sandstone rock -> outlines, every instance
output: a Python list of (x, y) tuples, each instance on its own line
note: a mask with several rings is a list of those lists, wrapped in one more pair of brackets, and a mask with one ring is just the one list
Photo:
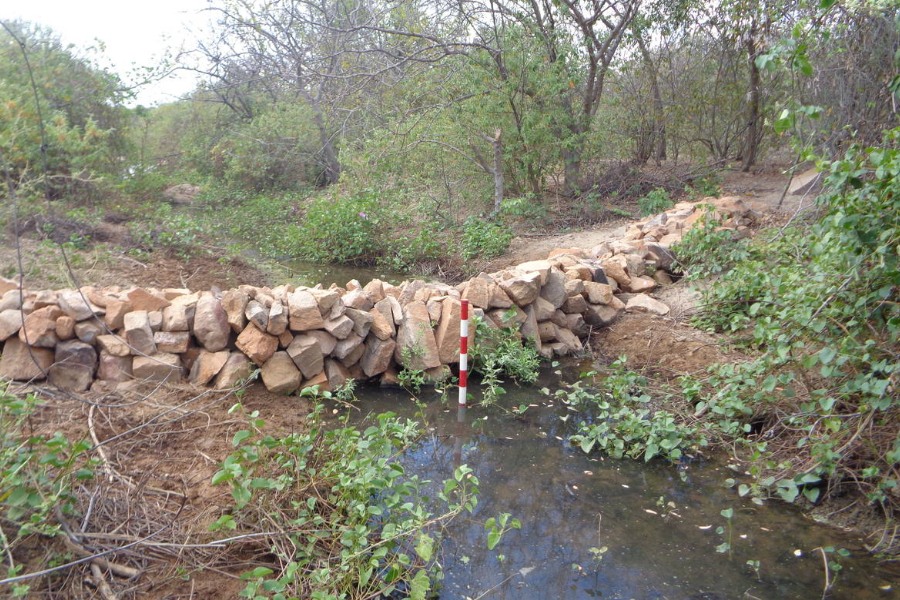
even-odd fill
[(610, 285), (592, 282), (585, 282), (584, 287), (587, 300), (592, 304), (609, 304), (612, 300), (614, 294)]
[[(351, 308), (347, 308), (344, 315), (354, 323), (353, 328), (354, 333), (363, 338), (367, 336), (372, 326), (374, 319), (367, 311)], [(373, 307), (367, 310), (373, 310), (374, 306)]]
[(2, 358), (0, 356), (0, 378), (17, 381), (41, 380), (45, 378), (48, 371), (54, 361), (54, 351), (50, 349), (37, 347), (28, 347), (16, 337), (9, 337), (3, 346)]
[(68, 315), (62, 315), (56, 319), (56, 334), (59, 339), (64, 341), (69, 340), (75, 337), (75, 327), (76, 323), (75, 319)]
[(252, 374), (252, 365), (246, 356), (240, 352), (231, 352), (225, 364), (219, 372), (215, 379), (214, 384), (214, 389), (230, 389), (238, 386), (242, 381), (247, 379)]
[(331, 289), (325, 290), (316, 288), (305, 290), (314, 297), (320, 310), (320, 312), (323, 318), (330, 313), (334, 306), (340, 298), (340, 294), (335, 290)]
[(3, 341), (17, 333), (21, 328), (23, 324), (23, 319), (21, 311), (17, 309), (8, 309), (0, 312), (0, 341)]
[(670, 275), (665, 271), (661, 269), (654, 272), (653, 279), (660, 285), (670, 285), (674, 283)]
[(404, 307), (410, 302), (414, 300), (417, 292), (426, 285), (424, 281), (418, 280), (414, 280), (410, 282), (405, 282), (401, 286), (401, 292), (398, 298), (400, 305)]
[(64, 290), (58, 293), (58, 303), (61, 310), (76, 321), (82, 321), (97, 315), (104, 315), (104, 309), (91, 305), (83, 293), (77, 290)]
[[(565, 286), (565, 290), (567, 297), (571, 297), (577, 295), (583, 294), (585, 288), (584, 284), (584, 280), (579, 277), (575, 279), (566, 279)], [(587, 279), (592, 281), (592, 278)]]
[(189, 381), (194, 384), (200, 386), (206, 385), (221, 372), (231, 354), (230, 352), (226, 350), (215, 352), (211, 352), (201, 349), (198, 356), (194, 361), (189, 374)]
[(48, 381), (60, 389), (78, 392), (86, 391), (91, 386), (98, 364), (98, 356), (93, 346), (74, 340), (59, 343), (56, 347), (54, 361), (48, 372)]
[(377, 303), (385, 298), (384, 283), (379, 279), (371, 279), (363, 288), (373, 303)]
[(430, 321), (434, 327), (439, 321), (442, 311), (442, 301), (437, 299), (433, 298), (426, 301), (426, 308), (429, 315)]
[(567, 319), (566, 328), (577, 336), (580, 337), (584, 337), (588, 335), (590, 329), (585, 320), (582, 314), (567, 314)]
[(201, 191), (200, 186), (186, 183), (170, 186), (163, 191), (163, 198), (175, 205), (189, 205), (193, 203)]
[(97, 378), (102, 381), (119, 382), (131, 381), (133, 379), (132, 364), (132, 358), (130, 354), (126, 356), (116, 356), (101, 350), (99, 357), (99, 363), (97, 373)]
[(253, 323), (247, 325), (237, 338), (235, 345), (242, 352), (255, 364), (261, 366), (274, 354), (278, 346), (278, 338), (259, 330)]
[(625, 261), (617, 256), (604, 260), (602, 263), (603, 270), (606, 276), (614, 280), (620, 285), (627, 285), (630, 281), (630, 277), (626, 271), (625, 266)]
[(342, 315), (335, 319), (331, 319), (324, 322), (324, 330), (339, 340), (344, 339), (350, 335), (353, 330), (354, 323), (348, 316)]
[(336, 360), (330, 359), (325, 360), (325, 371), (329, 384), (333, 390), (343, 387), (347, 380), (352, 378), (351, 377), (349, 370)]
[(35, 347), (54, 348), (59, 340), (56, 334), (56, 319), (64, 313), (57, 306), (51, 305), (36, 310), (25, 317), (23, 326), (19, 331), (19, 339), (23, 342)]
[[(383, 341), (392, 338), (396, 331), (391, 316), (390, 321), (378, 307), (380, 303), (377, 303), (369, 314), (372, 318), (370, 332)], [(390, 314), (390, 309), (388, 306), (388, 314)]]
[(239, 289), (232, 289), (225, 292), (222, 297), (221, 302), (222, 306), (226, 313), (228, 323), (234, 333), (240, 333), (246, 325), (245, 310), (249, 301), (249, 297), (246, 292)]
[(320, 372), (307, 380), (303, 381), (300, 389), (301, 391), (306, 389), (316, 387), (317, 390), (322, 391), (333, 391), (326, 374), (324, 372)]
[(667, 248), (657, 243), (646, 243), (644, 250), (644, 258), (653, 262), (658, 269), (670, 270), (675, 260), (674, 254)]
[(587, 309), (588, 304), (586, 299), (581, 294), (568, 297), (562, 308), (565, 313), (572, 314), (583, 314)]
[(536, 316), (536, 312), (534, 306), (529, 306), (524, 310), (526, 317), (525, 321), (522, 323), (519, 331), (524, 339), (531, 340), (540, 353), (542, 345), (538, 322)]
[(558, 337), (558, 328), (552, 321), (538, 322), (538, 331), (541, 342), (546, 343), (556, 341)]
[(549, 272), (544, 283), (541, 288), (540, 292), (540, 296), (552, 304), (555, 309), (561, 308), (568, 296), (566, 292), (566, 278), (563, 272), (553, 267)]
[(153, 381), (165, 381), (171, 383), (178, 383), (181, 379), (183, 370), (181, 360), (179, 356), (175, 354), (165, 353), (157, 353), (151, 356), (137, 356), (133, 357), (132, 370), (134, 378)]
[(86, 320), (75, 324), (75, 334), (78, 339), (83, 342), (91, 345), (95, 344), (96, 340), (98, 336), (107, 333), (106, 328), (95, 320)]
[(682, 237), (681, 233), (673, 233), (665, 236), (658, 241), (658, 245), (665, 248), (669, 248), (673, 245), (681, 241)]
[(144, 288), (136, 288), (128, 293), (127, 296), (132, 306), (134, 311), (160, 311), (171, 305), (171, 302), (160, 296), (152, 293)]
[(566, 328), (568, 322), (566, 313), (561, 310), (555, 310), (551, 316), (550, 320), (560, 328)]
[(628, 300), (626, 307), (626, 312), (644, 312), (663, 316), (669, 313), (669, 307), (645, 294), (637, 294)]
[(446, 364), (455, 363), (459, 361), (460, 338), (461, 308), (461, 302), (451, 298), (447, 298), (443, 301), (441, 316), (435, 332), (435, 340), (437, 345), (440, 362)]
[(18, 291), (18, 282), (13, 280), (2, 277), (0, 277), (0, 295), (4, 295), (10, 291)]
[(419, 301), (412, 301), (404, 307), (404, 318), (398, 329), (395, 356), (398, 363), (410, 369), (424, 370), (436, 367), (441, 364), (439, 353), (425, 304)]
[(110, 329), (118, 329), (124, 327), (124, 315), (135, 309), (129, 301), (111, 299), (107, 302), (106, 309), (106, 313), (104, 319), (105, 322)]
[(29, 310), (25, 312), (29, 312), (50, 306), (54, 306), (58, 307), (58, 296), (57, 292), (50, 290), (42, 290), (27, 296), (26, 302), (30, 302), (30, 306), (25, 307)]
[(372, 335), (367, 338), (365, 352), (360, 360), (360, 364), (366, 377), (373, 377), (386, 371), (391, 364), (396, 347), (396, 343), (392, 340), (382, 340)]
[(270, 359), (261, 367), (261, 377), (265, 386), (270, 392), (278, 394), (289, 394), (298, 390), (300, 386), (302, 379), (301, 373), (286, 352), (279, 351), (274, 353)]
[(533, 302), (538, 295), (539, 291), (539, 287), (540, 273), (532, 272), (519, 277), (515, 277), (508, 279), (502, 280), (498, 283), (503, 290), (519, 307), (523, 307)]
[(163, 323), (162, 311), (148, 311), (148, 321), (150, 325), (152, 331), (156, 332), (162, 330), (162, 321)]
[(304, 335), (312, 336), (318, 343), (323, 355), (327, 356), (332, 353), (337, 343), (337, 339), (326, 331), (322, 330), (312, 330), (305, 333)]
[(632, 277), (630, 283), (624, 289), (629, 292), (636, 293), (646, 293), (651, 291), (657, 287), (657, 284), (655, 280), (646, 276), (640, 276), (636, 277)]
[(508, 308), (512, 307), (514, 303), (496, 282), (490, 282), (489, 286), (490, 296), (487, 308)]
[(157, 347), (158, 351), (163, 352), (179, 354), (186, 352), (189, 346), (190, 340), (190, 333), (186, 332), (167, 332), (162, 331), (154, 333), (154, 341)]
[(339, 340), (336, 345), (331, 355), (335, 358), (343, 360), (359, 347), (363, 342), (363, 338), (355, 333), (351, 332), (347, 337)]
[(587, 251), (581, 248), (572, 247), (570, 248), (556, 248), (550, 251), (548, 255), (548, 259), (552, 259), (563, 255), (567, 255), (581, 259), (585, 259), (589, 257)]
[[(288, 296), (289, 325), (291, 330), (301, 332), (324, 328), (325, 324), (319, 304), (311, 291), (303, 290), (297, 290)], [(326, 297), (326, 303), (330, 301), (329, 310), (337, 303), (338, 298), (336, 292), (332, 301), (330, 294)]]
[(480, 276), (470, 279), (461, 298), (469, 300), (472, 306), (479, 308), (486, 309), (490, 308), (491, 293), (490, 286), (491, 282), (487, 279)]
[(324, 367), (324, 356), (318, 340), (314, 336), (307, 334), (302, 334), (295, 337), (286, 351), (304, 377), (308, 379), (323, 371)]
[(3, 294), (2, 299), (0, 299), (0, 312), (8, 310), (19, 310), (22, 306), (22, 298), (18, 289), (10, 290)]
[(589, 267), (585, 265), (576, 265), (567, 268), (565, 272), (567, 280), (571, 280), (594, 281), (594, 271)]
[(579, 352), (583, 349), (581, 342), (573, 332), (566, 328), (562, 327), (557, 327), (557, 340), (565, 346), (565, 354), (574, 354)]
[(221, 351), (228, 346), (231, 330), (225, 311), (218, 299), (211, 295), (204, 295), (198, 300), (193, 325), (193, 333), (199, 343), (206, 349), (211, 352)]
[(612, 324), (618, 317), (621, 311), (610, 305), (589, 305), (587, 310), (583, 315), (587, 324), (596, 327), (603, 327)]
[(517, 265), (516, 270), (525, 273), (535, 272), (539, 274), (539, 285), (543, 286), (546, 284), (548, 276), (553, 265), (549, 260), (538, 260), (536, 261), (530, 261)]
[(288, 328), (282, 334), (278, 336), (279, 346), (280, 349), (286, 349), (292, 342), (295, 336)]
[(247, 320), (254, 325), (261, 331), (267, 331), (269, 319), (269, 309), (265, 307), (262, 303), (256, 300), (250, 300), (245, 309), (245, 316)]
[(279, 336), (287, 330), (289, 322), (288, 314), (284, 306), (281, 302), (276, 300), (272, 305), (268, 314), (268, 325), (265, 331), (272, 335)]
[(147, 310), (137, 310), (126, 314), (124, 320), (125, 339), (131, 349), (131, 354), (139, 354), (152, 355), (157, 351), (149, 321)]
[(355, 289), (357, 290), (350, 291), (341, 297), (341, 301), (345, 307), (355, 309), (360, 311), (367, 312), (373, 308), (374, 304), (366, 292), (361, 289)]
[(96, 339), (97, 343), (101, 349), (101, 351), (116, 357), (125, 357), (131, 355), (131, 348), (125, 340), (116, 335), (99, 335)]
[(174, 332), (177, 331), (189, 331), (194, 320), (196, 308), (196, 304), (191, 305), (187, 305), (180, 303), (175, 303), (170, 306), (162, 310), (162, 317), (161, 330)]
[(537, 297), (532, 305), (534, 309), (536, 318), (539, 323), (550, 319), (555, 311), (555, 307), (548, 301), (541, 297)]

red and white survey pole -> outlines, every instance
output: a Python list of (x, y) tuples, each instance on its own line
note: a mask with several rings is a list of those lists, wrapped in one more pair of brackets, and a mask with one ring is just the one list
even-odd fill
[(467, 402), (466, 398), (467, 388), (467, 375), (468, 367), (467, 362), (468, 338), (469, 300), (463, 299), (461, 303), (460, 338), (459, 384), (459, 406), (465, 406)]

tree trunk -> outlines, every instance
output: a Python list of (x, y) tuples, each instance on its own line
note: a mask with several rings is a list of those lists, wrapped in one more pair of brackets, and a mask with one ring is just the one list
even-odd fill
[(637, 43), (650, 79), (651, 91), (653, 99), (653, 130), (651, 134), (651, 141), (653, 148), (653, 156), (658, 167), (662, 160), (666, 160), (666, 138), (664, 105), (658, 79), (657, 67), (642, 38), (638, 34)]
[(496, 215), (500, 212), (504, 195), (504, 184), (502, 154), (502, 143), (501, 139), (502, 131), (498, 128), (495, 132), (495, 137), (484, 136), (489, 140), (493, 147), (494, 159), (492, 173), (494, 180), (494, 206), (492, 215)]
[(761, 76), (756, 61), (758, 50), (755, 39), (756, 33), (755, 23), (750, 29), (746, 43), (749, 72), (749, 82), (747, 116), (747, 125), (742, 160), (743, 158), (742, 170), (747, 173), (756, 162), (760, 142), (761, 102), (760, 98)]

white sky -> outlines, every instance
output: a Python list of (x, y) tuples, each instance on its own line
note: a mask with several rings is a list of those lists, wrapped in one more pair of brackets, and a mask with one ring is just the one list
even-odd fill
[[(207, 0), (151, 0), (145, 3), (134, 0), (0, 0), (0, 19), (22, 19), (48, 26), (59, 35), (63, 42), (82, 48), (96, 45), (96, 40), (102, 41), (106, 46), (101, 65), (108, 65), (127, 82), (134, 80), (129, 74), (135, 67), (156, 65), (168, 48), (191, 47), (193, 39), (187, 28), (199, 30), (208, 17), (200, 11), (207, 5)], [(194, 77), (186, 73), (178, 73), (164, 80), (138, 89), (135, 104), (151, 105), (174, 100), (193, 88)]]

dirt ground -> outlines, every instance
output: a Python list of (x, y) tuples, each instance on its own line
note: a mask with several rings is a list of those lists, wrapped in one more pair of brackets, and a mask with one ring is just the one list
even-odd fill
[[(230, 504), (227, 487), (210, 485), (211, 477), (231, 451), (233, 434), (247, 425), (244, 417), (228, 410), (240, 399), (246, 412), (258, 411), (273, 434), (301, 430), (310, 407), (305, 400), (270, 395), (258, 384), (241, 394), (206, 391), (183, 386), (159, 388), (135, 384), (134, 388), (73, 397), (53, 390), (41, 391), (42, 407), (37, 420), (42, 431), (60, 430), (73, 437), (87, 436), (103, 450), (100, 467), (105, 475), (93, 490), (83, 490), (77, 513), (91, 515), (83, 524), (70, 524), (74, 531), (91, 531), (91, 536), (82, 538), (83, 547), (92, 552), (122, 546), (151, 536), (147, 541), (113, 555), (110, 560), (142, 571), (133, 581), (107, 575), (119, 597), (160, 599), (236, 597), (243, 584), (236, 575), (252, 567), (254, 557), (240, 546), (230, 550), (202, 545), (214, 539), (207, 529)], [(267, 273), (240, 259), (220, 259), (214, 251), (183, 257), (153, 253), (146, 255), (130, 253), (125, 227), (106, 223), (104, 241), (87, 252), (72, 251), (64, 255), (57, 245), (28, 236), (0, 247), (0, 275), (11, 277), (18, 274), (20, 252), (26, 286), (32, 289), (68, 287), (77, 284), (168, 287), (185, 287), (195, 290), (232, 287), (239, 284), (276, 285)], [(698, 293), (680, 282), (656, 293), (672, 310), (666, 318), (630, 313), (596, 336), (592, 343), (597, 359), (607, 362), (626, 354), (630, 365), (668, 380), (684, 373), (700, 373), (713, 363), (737, 358), (720, 339), (693, 329), (687, 322), (697, 307)], [(589, 247), (624, 235), (626, 221), (617, 221), (589, 230), (550, 236), (522, 236), (514, 240), (507, 254), (486, 266), (486, 270), (543, 257), (555, 247)], [(761, 210), (772, 210), (780, 198), (786, 179), (777, 172), (752, 174), (728, 173), (724, 185), (726, 193), (739, 194)], [(91, 579), (88, 571), (75, 569), (47, 579), (42, 598), (97, 598), (98, 582)], [(34, 546), (29, 566), (41, 568), (71, 548)], [(799, 198), (788, 196), (781, 219), (805, 207)]]

